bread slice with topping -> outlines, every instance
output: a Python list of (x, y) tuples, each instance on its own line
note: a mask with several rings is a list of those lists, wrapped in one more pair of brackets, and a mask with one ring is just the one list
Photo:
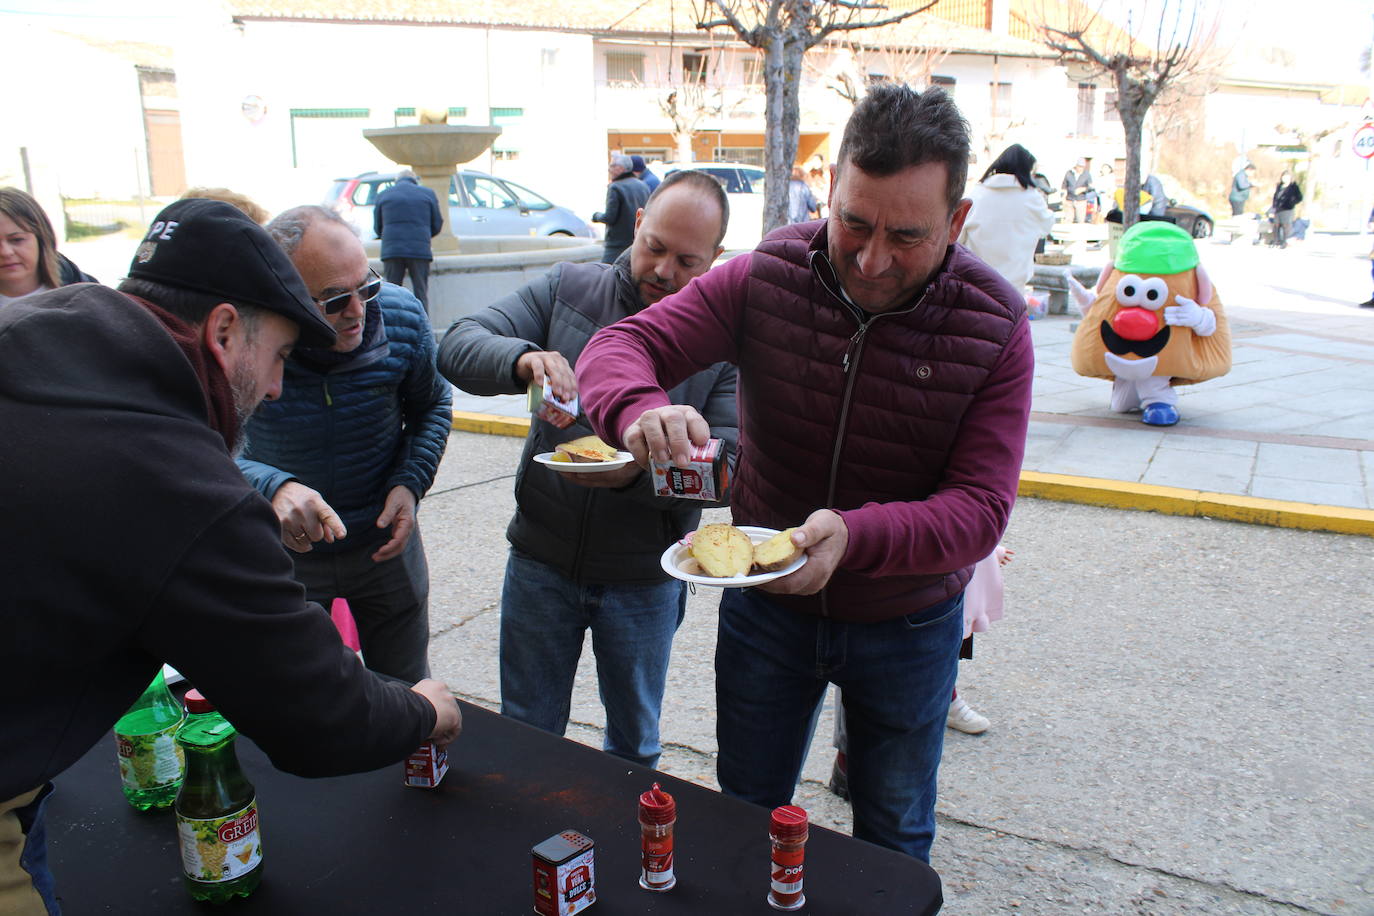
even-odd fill
[(584, 463), (611, 461), (618, 457), (617, 451), (594, 435), (589, 435), (555, 446), (555, 453), (565, 455), (572, 461)]

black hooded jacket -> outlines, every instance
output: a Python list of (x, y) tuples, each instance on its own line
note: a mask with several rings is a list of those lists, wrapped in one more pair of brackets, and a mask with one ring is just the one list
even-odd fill
[(4, 524), (0, 526), (0, 677), (0, 800), (32, 790), (62, 772), (101, 739), (166, 661), (178, 668), (282, 769), (303, 776), (322, 776), (369, 770), (400, 761), (432, 731), (436, 713), (424, 697), (366, 672), (341, 642), (324, 610), (304, 600), (270, 505), (243, 478), (208, 419), (207, 391), (178, 343), (151, 311), (108, 287), (82, 284), (37, 294), (0, 309), (0, 475), (4, 480)]

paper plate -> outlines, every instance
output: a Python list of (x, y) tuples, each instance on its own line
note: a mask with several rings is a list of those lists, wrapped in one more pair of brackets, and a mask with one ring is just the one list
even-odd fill
[(615, 470), (625, 466), (634, 460), (630, 453), (618, 450), (616, 459), (602, 462), (575, 462), (553, 461), (555, 452), (546, 452), (535, 455), (533, 460), (556, 471), (570, 473), (595, 473)]
[[(685, 540), (680, 540), (669, 547), (661, 556), (661, 568), (671, 576), (680, 580), (708, 587), (737, 588), (756, 586), (793, 573), (807, 562), (806, 553), (779, 571), (724, 578), (713, 577), (689, 570), (697, 567), (688, 552), (688, 545)], [(749, 526), (738, 526), (756, 545), (777, 534), (777, 529)]]

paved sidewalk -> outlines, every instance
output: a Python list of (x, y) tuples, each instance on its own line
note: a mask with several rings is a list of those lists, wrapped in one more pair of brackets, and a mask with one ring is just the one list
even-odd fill
[[(1023, 495), (1374, 535), (1374, 310), (1358, 309), (1370, 286), (1367, 236), (1315, 236), (1303, 247), (1284, 250), (1203, 242), (1199, 247), (1233, 325), (1233, 369), (1220, 379), (1180, 389), (1181, 423), (1169, 429), (1145, 426), (1137, 414), (1121, 415), (1108, 410), (1109, 382), (1078, 376), (1069, 366), (1069, 346), (1077, 318), (1054, 316), (1032, 323), (1037, 362), (1032, 414), (1024, 463)], [(523, 396), (480, 398), (455, 391), (455, 429), (524, 435), (518, 425), (528, 418)]]

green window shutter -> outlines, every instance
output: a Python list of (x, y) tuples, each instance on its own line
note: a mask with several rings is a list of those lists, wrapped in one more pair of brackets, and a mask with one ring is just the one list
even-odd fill
[(370, 114), (370, 109), (364, 108), (311, 108), (297, 109), (293, 108), (289, 110), (292, 118), (367, 118)]
[(291, 122), (291, 152), (292, 168), (297, 167), (298, 163), (295, 123), (296, 118), (335, 119), (355, 118), (366, 119), (370, 114), (370, 108), (293, 108), (289, 110)]

